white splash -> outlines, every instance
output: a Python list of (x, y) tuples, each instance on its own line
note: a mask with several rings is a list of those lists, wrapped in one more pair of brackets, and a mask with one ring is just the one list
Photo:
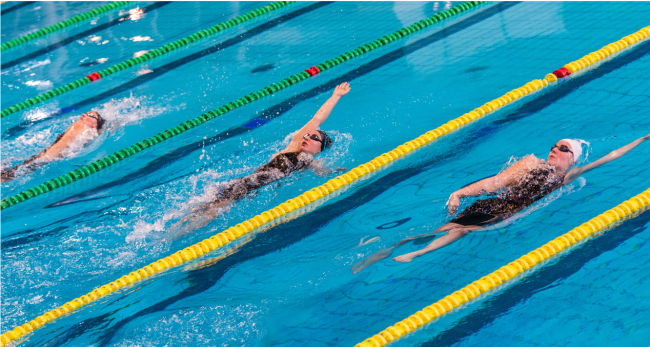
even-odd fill
[(115, 269), (119, 268), (121, 266), (126, 263), (132, 263), (136, 256), (136, 253), (131, 251), (124, 251), (126, 252), (121, 252), (117, 254), (115, 258), (107, 262), (107, 265)]
[(78, 136), (60, 153), (63, 158), (73, 158), (84, 152), (85, 146), (99, 135), (95, 128), (87, 128)]
[(165, 222), (161, 219), (152, 223), (148, 223), (142, 220), (136, 221), (132, 231), (127, 235), (125, 240), (129, 243), (146, 239), (153, 232), (161, 232), (165, 230), (164, 226)]
[(53, 87), (53, 83), (50, 81), (45, 81), (37, 80), (35, 81), (28, 81), (24, 83), (25, 85), (29, 86), (36, 87), (37, 90), (42, 90), (49, 89)]
[(122, 16), (127, 13), (129, 14), (129, 17), (121, 19), (120, 20), (120, 21), (131, 20), (136, 21), (141, 18), (143, 18), (145, 14), (143, 10), (138, 7), (135, 8), (127, 11), (123, 10), (120, 10), (119, 15), (120, 16)]
[(130, 96), (120, 99), (113, 99), (98, 107), (92, 109), (101, 115), (106, 121), (106, 130), (113, 134), (128, 125), (139, 123), (141, 120), (151, 118), (159, 115), (170, 110), (179, 109), (185, 106), (185, 104), (181, 104), (175, 107), (161, 106), (160, 102), (153, 102), (150, 97), (142, 96), (134, 96), (132, 92)]
[(135, 36), (128, 39), (131, 40), (135, 42), (148, 41), (155, 41), (148, 36)]
[[(211, 168), (201, 171), (182, 179), (171, 182), (163, 188), (163, 197), (158, 193), (162, 187), (157, 187), (140, 193), (149, 196), (153, 193), (164, 202), (158, 211), (149, 210), (139, 218), (137, 222), (131, 224), (133, 228), (126, 241), (134, 242), (145, 238), (160, 237), (156, 232), (160, 232), (167, 240), (172, 241), (193, 230), (195, 225), (203, 225), (198, 228), (208, 228), (202, 232), (210, 232), (224, 226), (218, 224), (224, 219), (208, 217), (212, 222), (201, 224), (200, 220), (204, 214), (193, 209), (203, 204), (213, 202), (215, 198), (227, 183), (235, 179), (251, 174), (256, 168), (270, 160), (274, 154), (284, 149), (290, 142), (296, 131), (281, 140), (268, 143), (262, 143), (257, 139), (251, 137), (239, 139), (246, 142), (247, 146), (242, 146), (249, 153), (218, 159), (225, 167), (212, 163)], [(317, 157), (329, 166), (340, 166), (340, 161), (347, 152), (353, 138), (350, 134), (327, 130), (328, 135), (333, 139), (333, 146), (321, 155)], [(210, 151), (204, 150), (196, 154), (199, 162), (210, 161)], [(210, 215), (222, 215), (229, 212), (233, 205), (229, 204), (223, 208), (209, 212)], [(187, 224), (177, 224), (181, 218), (192, 223), (189, 228)], [(299, 175), (289, 175), (288, 180), (300, 179)], [(260, 188), (260, 192), (272, 189), (272, 185)], [(374, 239), (366, 242), (376, 242)]]

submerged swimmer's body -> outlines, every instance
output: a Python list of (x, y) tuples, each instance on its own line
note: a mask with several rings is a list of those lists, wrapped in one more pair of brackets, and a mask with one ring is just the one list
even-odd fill
[(325, 132), (317, 129), (327, 120), (329, 115), (342, 96), (346, 95), (350, 91), (349, 83), (345, 82), (335, 88), (333, 96), (326, 101), (311, 120), (300, 129), (293, 137), (289, 145), (283, 150), (275, 154), (267, 164), (261, 166), (251, 174), (228, 182), (217, 195), (214, 201), (193, 208), (193, 214), (182, 219), (171, 228), (176, 228), (188, 222), (196, 224), (191, 226), (186, 225), (186, 231), (194, 230), (205, 225), (220, 213), (219, 209), (223, 208), (232, 202), (252, 193), (259, 188), (281, 179), (296, 171), (304, 170), (313, 167), (313, 157), (331, 146), (332, 140)]
[(570, 168), (579, 161), (582, 151), (580, 141), (563, 139), (553, 146), (546, 161), (529, 154), (498, 175), (477, 182), (452, 193), (448, 202), (448, 212), (453, 215), (460, 204), (460, 198), (478, 196), (484, 193), (498, 194), (494, 197), (476, 201), (450, 221), (432, 232), (407, 238), (388, 248), (375, 253), (353, 267), (353, 271), (357, 273), (371, 264), (389, 257), (394, 249), (407, 242), (444, 232), (448, 233), (436, 239), (423, 249), (392, 258), (400, 262), (409, 262), (415, 258), (445, 246), (474, 231), (479, 230), (509, 218), (562, 186), (570, 183), (584, 173), (604, 164), (619, 158), (627, 153), (642, 142), (650, 139), (648, 135), (614, 151), (594, 162), (585, 166)]
[[(57, 136), (56, 140), (51, 146), (8, 170), (2, 170), (0, 177), (0, 182), (6, 182), (14, 179), (16, 172), (19, 168), (24, 168), (24, 171), (34, 171), (46, 163), (60, 159), (65, 156), (65, 150), (69, 148), (72, 144), (82, 139), (89, 141), (92, 137), (96, 137), (103, 127), (105, 120), (95, 111), (85, 113), (76, 121), (63, 133)], [(89, 132), (93, 136), (86, 136)]]

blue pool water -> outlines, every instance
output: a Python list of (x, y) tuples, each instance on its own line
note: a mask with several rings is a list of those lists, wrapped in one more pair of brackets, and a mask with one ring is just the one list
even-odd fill
[[(532, 154), (545, 158), (550, 147), (561, 138), (580, 138), (589, 142), (588, 163), (646, 134), (650, 126), (650, 43), (646, 42), (594, 69), (524, 99), (435, 141), (349, 188), (311, 211), (200, 258), (112, 294), (40, 328), (21, 343), (27, 346), (166, 346), (189, 345), (234, 346), (316, 346), (353, 345), (648, 188), (650, 147), (646, 142), (621, 159), (593, 171), (534, 205), (508, 224), (472, 234), (451, 245), (406, 264), (385, 260), (355, 275), (349, 270), (354, 263), (402, 238), (431, 231), (448, 219), (444, 204), (451, 193), (466, 184), (497, 173), (512, 159)], [(251, 172), (288, 143), (289, 134), (299, 129), (328, 97), (336, 83), (349, 80), (353, 90), (339, 102), (323, 129), (332, 132), (335, 146), (320, 158), (326, 166), (352, 168), (520, 86), (648, 25), (650, 6), (647, 2), (531, 2), (486, 4), (351, 61), (160, 144), (95, 175), (2, 212), (2, 290), (0, 330), (6, 331), (149, 263), (184, 248), (329, 180), (308, 171), (288, 178), (232, 205), (229, 211), (205, 227), (187, 235), (172, 233), (167, 228), (211, 196), (219, 184)], [(293, 5), (89, 85), (2, 120), (2, 166), (11, 166), (44, 149), (83, 112), (97, 109), (108, 121), (108, 129), (93, 144), (76, 150), (71, 157), (1, 186), (4, 198), (51, 179), (326, 60), (457, 4), (453, 2), (306, 2)], [(591, 240), (518, 281), (403, 338), (395, 346), (562, 345), (644, 345), (650, 336), (649, 309), (650, 214), (646, 212)], [(266, 4), (257, 2), (141, 2), (2, 53), (2, 108)], [(99, 6), (107, 2), (36, 2), (2, 15), (2, 43)], [(404, 246), (397, 254), (424, 247)], [(64, 45), (56, 45), (73, 36), (80, 37)], [(18, 3), (2, 3), (3, 11)], [(102, 24), (107, 28), (87, 34)]]

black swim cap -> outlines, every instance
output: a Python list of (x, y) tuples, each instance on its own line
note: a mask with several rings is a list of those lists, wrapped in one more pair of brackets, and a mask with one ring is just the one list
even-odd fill
[(320, 134), (322, 139), (321, 146), (321, 152), (330, 147), (333, 141), (331, 139), (324, 131), (318, 130), (318, 131)]
[(97, 129), (98, 131), (102, 129), (102, 128), (105, 123), (105, 119), (102, 118), (98, 112), (94, 111), (97, 115)]

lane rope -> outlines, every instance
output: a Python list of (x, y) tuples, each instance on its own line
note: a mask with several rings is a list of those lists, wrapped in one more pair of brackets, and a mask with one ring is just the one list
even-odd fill
[(564, 254), (582, 243), (597, 232), (613, 228), (615, 224), (629, 218), (634, 218), (647, 209), (650, 204), (650, 189), (647, 190), (584, 223), (568, 232), (552, 240), (489, 274), (415, 313), (407, 318), (354, 346), (357, 347), (377, 347), (384, 346), (395, 341), (440, 317), (452, 312), (461, 305), (467, 305), (481, 299), (485, 293), (492, 293), (504, 286), (514, 279), (518, 279), (544, 265), (551, 259), (560, 253)]
[[(359, 166), (299, 196), (211, 237), (154, 262), (116, 280), (100, 287), (87, 294), (66, 303), (22, 325), (16, 327), (0, 335), (0, 346), (4, 346), (11, 342), (21, 338), (44, 325), (56, 319), (124, 287), (142, 280), (154, 274), (169, 268), (175, 267), (229, 244), (254, 230), (278, 223), (286, 215), (291, 212), (305, 207), (310, 210), (322, 203), (327, 198), (335, 196), (345, 189), (347, 185), (376, 170), (411, 151), (431, 141), (449, 131), (447, 124), (443, 126), (376, 158), (370, 162)], [(419, 24), (418, 28), (426, 26), (422, 22), (432, 25), (439, 20), (437, 18), (445, 19), (469, 9), (481, 3), (473, 1), (453, 7), (446, 11), (426, 19), (406, 28), (401, 29), (374, 42), (363, 46), (317, 66), (322, 71), (328, 69), (354, 57), (370, 51), (379, 47), (378, 41), (383, 45), (415, 32), (414, 26)], [(303, 72), (299, 74), (306, 79), (309, 72)], [(291, 78), (287, 78), (279, 83), (285, 82)], [(199, 118), (204, 122), (209, 119)], [(351, 52), (359, 53), (353, 56)]]
[(296, 1), (277, 1), (259, 9), (253, 10), (241, 15), (173, 42), (152, 50), (138, 57), (129, 59), (120, 63), (111, 66), (98, 72), (94, 72), (84, 77), (14, 105), (1, 111), (1, 117), (3, 118), (19, 111), (27, 109), (37, 104), (71, 91), (92, 82), (126, 69), (136, 66), (156, 57), (161, 56), (194, 42), (199, 41), (225, 30), (239, 25), (260, 16), (280, 9)]
[[(273, 208), (184, 249), (165, 257), (98, 288), (87, 294), (66, 303), (26, 323), (0, 335), (0, 346), (4, 346), (12, 341), (19, 339), (45, 324), (71, 312), (113, 292), (151, 276), (166, 269), (175, 267), (220, 248), (250, 233), (278, 220), (289, 213), (304, 207), (310, 208), (312, 203), (322, 203), (324, 198), (351, 183), (447, 133), (495, 111), (511, 102), (541, 89), (558, 80), (556, 75), (550, 74), (543, 80), (535, 80), (443, 125), (376, 158), (328, 181), (324, 184), (308, 191)], [(615, 216), (627, 216), (650, 203), (650, 189), (631, 199), (573, 230), (568, 233), (578, 242), (576, 237), (581, 236), (580, 240), (607, 226), (604, 221), (613, 223)], [(633, 46), (650, 37), (650, 26), (599, 50), (595, 56), (602, 60), (614, 56), (626, 47)], [(395, 325), (407, 332), (401, 335), (393, 335), (389, 330), (398, 328), (390, 327), (360, 344), (369, 343), (382, 346), (412, 331), (410, 321), (406, 323), (400, 322)], [(569, 63), (577, 72), (596, 62), (582, 57), (579, 64)], [(553, 240), (550, 247), (559, 247), (567, 242), (572, 245), (570, 237), (565, 235), (565, 239)], [(550, 252), (545, 247), (543, 251), (531, 252), (535, 256), (525, 255), (525, 262), (530, 256), (534, 262), (537, 256)], [(415, 321), (425, 324), (433, 320), (423, 321), (428, 315), (418, 316)], [(473, 286), (489, 284), (495, 281), (492, 275), (491, 280), (483, 280)], [(495, 272), (500, 277), (508, 269)], [(395, 338), (387, 340), (382, 333)], [(516, 265), (510, 265), (517, 270)]]
[[(571, 248), (580, 241), (611, 226), (615, 223), (627, 218), (639, 210), (643, 210), (650, 205), (650, 188), (640, 194), (603, 213), (565, 234), (560, 236), (499, 269), (432, 304), (360, 343), (354, 347), (375, 347), (384, 346), (395, 341), (404, 336), (413, 332), (422, 326), (450, 312), (460, 306), (476, 301), (479, 296), (502, 285), (539, 264), (548, 260), (561, 251)], [(495, 107), (502, 107), (520, 97), (524, 87), (541, 84), (545, 86), (567, 76), (581, 72), (593, 64), (610, 57), (614, 57), (627, 48), (631, 48), (646, 40), (650, 34), (649, 26), (604, 47), (562, 67), (552, 73), (546, 75), (544, 80), (535, 80), (521, 88), (513, 90), (502, 97), (487, 103), (481, 107), (485, 110)], [(463, 116), (469, 118), (472, 112)]]
[[(1, 335), (0, 340), (2, 346), (9, 342), (20, 338), (43, 325), (124, 287), (140, 281), (166, 269), (175, 267), (229, 244), (238, 239), (271, 223), (276, 223), (287, 214), (304, 207), (309, 209), (322, 202), (330, 195), (351, 183), (447, 133), (452, 131), (500, 108), (517, 99), (546, 87), (549, 82), (545, 80), (535, 80), (498, 98), (419, 137), (400, 146), (325, 183), (256, 216), (162, 259), (156, 261), (116, 280), (100, 287), (87, 294), (73, 300)], [(600, 230), (605, 227), (604, 221), (612, 222), (613, 216), (627, 216), (650, 203), (650, 194), (647, 190), (643, 194), (623, 203), (624, 207), (619, 206), (595, 218), (596, 221), (583, 224), (575, 233), (583, 238), (593, 233), (585, 234), (591, 230)], [(645, 28), (623, 39), (626, 44), (618, 43), (612, 46), (613, 54), (605, 49), (610, 56), (614, 56), (625, 47), (632, 46), (646, 39), (650, 33), (650, 28)], [(361, 343), (389, 343), (383, 335), (385, 331)], [(399, 322), (399, 327), (407, 332), (411, 332), (411, 326)], [(553, 73), (546, 77), (554, 82), (558, 79)], [(553, 239), (551, 247), (565, 244)], [(394, 336), (391, 342), (405, 334)], [(576, 240), (573, 229), (569, 234)], [(416, 321), (424, 320), (419, 315)], [(603, 60), (608, 57), (602, 53)], [(504, 270), (496, 274), (501, 275)], [(432, 318), (425, 322), (430, 322)]]
[(89, 164), (10, 197), (3, 199), (1, 203), (1, 211), (17, 204), (80, 180), (119, 162), (124, 159), (182, 133), (245, 105), (273, 94), (279, 91), (301, 82), (314, 75), (334, 67), (352, 59), (408, 36), (431, 25), (466, 11), (482, 3), (478, 1), (471, 1), (456, 6), (407, 27), (398, 30), (381, 38), (340, 55), (264, 88), (259, 91), (251, 93), (237, 100), (184, 122), (177, 126), (167, 130)]
[[(133, 2), (131, 1), (117, 1), (106, 5), (76, 16), (58, 23), (9, 41), (0, 45), (0, 52), (7, 50), (37, 39), (63, 29), (67, 27), (90, 19), (99, 16), (99, 15), (117, 8), (125, 6)], [(4, 118), (4, 110), (2, 116)]]

